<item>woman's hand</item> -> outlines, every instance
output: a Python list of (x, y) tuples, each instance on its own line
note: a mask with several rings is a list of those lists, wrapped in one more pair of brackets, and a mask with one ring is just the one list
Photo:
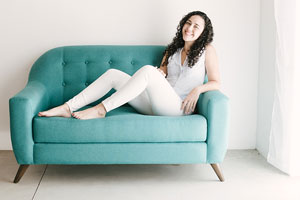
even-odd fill
[(199, 95), (202, 93), (200, 92), (198, 87), (197, 87), (193, 89), (184, 100), (182, 103), (181, 110), (185, 109), (184, 110), (185, 115), (186, 114), (191, 114), (189, 113), (194, 112), (196, 105), (198, 101)]
[(166, 75), (162, 69), (161, 71), (161, 69), (156, 67), (159, 72), (165, 77), (166, 77)]

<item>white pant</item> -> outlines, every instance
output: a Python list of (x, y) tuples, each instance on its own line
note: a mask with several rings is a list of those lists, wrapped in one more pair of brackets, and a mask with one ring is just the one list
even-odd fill
[(66, 102), (72, 112), (101, 98), (102, 97), (113, 88), (117, 91), (102, 102), (107, 112), (108, 112), (128, 102), (134, 109), (143, 114), (150, 115), (179, 116), (184, 115), (184, 111), (179, 108), (181, 108), (182, 100), (162, 74), (154, 67), (150, 65), (146, 65), (139, 69), (132, 77), (129, 75), (117, 69), (109, 69), (89, 86), (67, 102)]

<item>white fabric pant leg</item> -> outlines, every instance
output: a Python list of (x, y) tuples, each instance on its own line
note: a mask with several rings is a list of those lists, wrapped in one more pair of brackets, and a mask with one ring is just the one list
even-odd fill
[[(122, 88), (131, 77), (131, 76), (119, 70), (115, 69), (109, 69), (102, 75), (86, 88), (77, 95), (73, 97), (73, 98), (66, 102), (69, 107), (71, 112), (73, 112), (101, 98), (102, 97), (113, 88), (118, 91)], [(145, 91), (139, 95), (139, 96), (128, 103), (133, 107), (139, 112), (145, 114), (152, 114), (151, 106), (149, 100), (147, 93)]]
[[(184, 111), (180, 109), (181, 107), (182, 101), (181, 99), (165, 78), (154, 66), (146, 65), (137, 71), (126, 83), (122, 88), (113, 94), (102, 102), (107, 111), (108, 112), (126, 103), (131, 101), (137, 97), (145, 91), (148, 95), (153, 114), (155, 115), (178, 116), (184, 115)], [(143, 106), (143, 102), (140, 100), (141, 106)]]

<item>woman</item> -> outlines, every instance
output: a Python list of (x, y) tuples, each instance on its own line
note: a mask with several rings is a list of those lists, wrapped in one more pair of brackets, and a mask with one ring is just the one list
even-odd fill
[[(177, 32), (172, 43), (169, 44), (164, 52), (164, 56), (160, 68), (148, 65), (141, 67), (131, 78), (131, 76), (119, 70), (113, 69), (109, 69), (89, 86), (77, 95), (62, 105), (43, 112), (39, 112), (38, 116), (47, 117), (57, 116), (66, 117), (74, 117), (80, 119), (84, 119), (101, 118), (105, 117), (106, 113), (128, 102), (134, 108), (140, 113), (150, 115), (155, 115), (178, 116), (192, 114), (196, 106), (200, 94), (210, 90), (218, 90), (220, 86), (218, 63), (215, 50), (211, 43), (213, 39), (213, 28), (210, 20), (205, 13), (198, 11), (194, 11), (184, 16), (177, 27)], [(112, 88), (116, 89), (116, 92), (96, 106), (90, 108), (79, 112), (73, 112), (84, 106), (89, 104), (104, 96)], [(203, 84), (205, 73), (208, 77), (208, 82)]]

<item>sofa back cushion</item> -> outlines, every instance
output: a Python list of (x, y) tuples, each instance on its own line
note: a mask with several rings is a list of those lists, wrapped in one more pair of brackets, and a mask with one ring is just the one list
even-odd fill
[[(161, 62), (165, 48), (165, 46), (117, 46), (111, 45), (107, 46), (103, 45), (94, 45), (92, 46), (70, 46), (60, 47), (50, 50), (41, 56), (34, 64), (30, 72), (29, 81), (41, 81), (47, 88), (50, 108), (51, 107), (59, 105), (73, 97), (89, 85), (107, 70), (111, 68), (118, 69), (131, 75), (132, 75), (140, 68), (145, 65), (159, 66)], [(100, 103), (103, 99), (112, 94), (115, 90), (111, 90), (108, 94), (93, 104)]]

